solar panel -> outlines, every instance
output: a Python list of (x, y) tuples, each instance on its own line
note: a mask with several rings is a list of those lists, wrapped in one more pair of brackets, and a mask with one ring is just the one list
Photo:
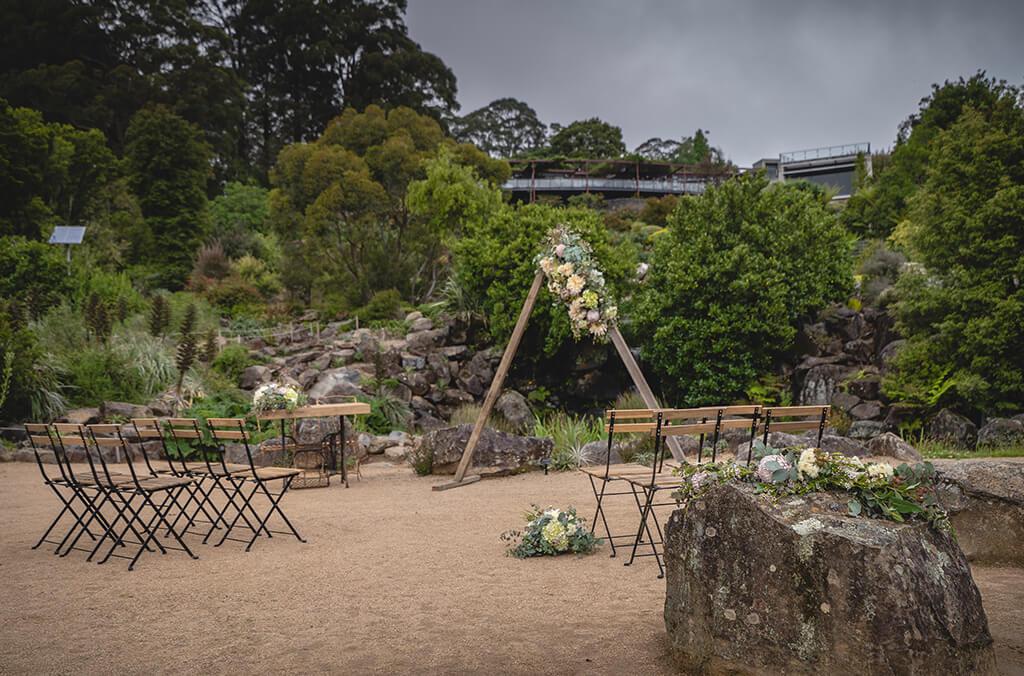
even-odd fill
[(49, 243), (54, 244), (72, 245), (73, 244), (81, 244), (83, 240), (86, 226), (56, 226), (53, 233), (49, 239)]

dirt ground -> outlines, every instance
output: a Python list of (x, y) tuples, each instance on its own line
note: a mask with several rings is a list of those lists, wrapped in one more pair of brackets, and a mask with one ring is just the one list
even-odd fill
[[(0, 673), (142, 673), (165, 672), (242, 673), (278, 671), (357, 673), (671, 673), (661, 615), (665, 588), (650, 557), (626, 568), (604, 550), (593, 556), (519, 560), (504, 556), (498, 533), (520, 524), (520, 513), (531, 504), (578, 505), (589, 520), (593, 503), (587, 480), (580, 474), (528, 475), (488, 481), (440, 493), (429, 490), (434, 478), (415, 478), (409, 470), (371, 464), (351, 487), (296, 491), (285, 496), (284, 507), (309, 544), (282, 535), (258, 542), (250, 554), (233, 541), (219, 548), (194, 544), (200, 559), (193, 562), (180, 552), (144, 555), (133, 573), (117, 558), (101, 566), (85, 562), (80, 551), (62, 559), (29, 547), (55, 513), (55, 500), (41, 484), (35, 465), (14, 462), (0, 466)], [(973, 572), (982, 591), (1003, 673), (1024, 675), (1024, 570), (980, 567)], [(628, 523), (636, 510), (620, 501), (611, 515)]]

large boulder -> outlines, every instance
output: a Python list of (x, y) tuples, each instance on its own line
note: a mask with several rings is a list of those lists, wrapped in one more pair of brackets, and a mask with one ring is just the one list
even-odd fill
[(103, 419), (99, 408), (91, 407), (79, 408), (67, 410), (61, 420), (64, 422), (81, 425), (85, 425), (98, 423)]
[(831, 358), (809, 358), (803, 362), (797, 370), (797, 377), (802, 383), (799, 392), (799, 403), (805, 405), (819, 405), (828, 404), (842, 382), (851, 371), (850, 367), (835, 363), (831, 363)]
[(320, 400), (330, 396), (356, 396), (363, 393), (359, 386), (361, 375), (360, 371), (349, 367), (340, 367), (342, 368), (331, 369), (323, 372), (308, 392), (309, 399), (313, 401)]
[(970, 420), (947, 409), (943, 409), (928, 422), (926, 429), (926, 435), (929, 439), (942, 442), (958, 448), (969, 449), (975, 448), (978, 438), (977, 427)]
[(890, 432), (886, 432), (869, 440), (867, 445), (870, 455), (891, 457), (904, 462), (920, 462), (922, 458), (921, 454), (911, 445), (897, 435)]
[[(472, 462), (473, 472), (485, 476), (508, 475), (540, 466), (540, 461), (550, 456), (553, 446), (552, 440), (547, 438), (517, 436), (484, 428), (476, 448)], [(421, 441), (419, 452), (432, 458), (432, 474), (454, 474), (461, 458), (474, 425), (464, 424), (459, 426), (436, 430), (425, 435)]]
[(1024, 422), (1008, 418), (993, 418), (988, 420), (978, 433), (978, 447), (1017, 446), (1024, 446)]
[(869, 455), (866, 445), (860, 441), (852, 438), (831, 434), (827, 434), (822, 437), (819, 447), (824, 451), (831, 453), (839, 453), (851, 457), (864, 457)]
[(880, 435), (886, 431), (884, 422), (873, 420), (858, 420), (852, 423), (848, 431), (849, 437), (860, 440), (868, 440)]
[(239, 380), (239, 388), (246, 390), (250, 390), (254, 389), (263, 383), (270, 381), (272, 377), (272, 372), (270, 368), (262, 365), (253, 365), (246, 368), (242, 373)]
[(941, 502), (949, 513), (960, 545), (969, 559), (982, 563), (994, 563), (1024, 566), (1024, 463), (1011, 460), (970, 460), (958, 461), (940, 460), (935, 462), (939, 481)]
[(824, 493), (776, 500), (749, 485), (730, 483), (713, 487), (708, 494), (673, 513), (667, 525), (665, 552), (667, 587), (664, 617), (672, 654), (685, 673), (746, 674), (995, 674), (994, 652), (981, 599), (965, 557), (953, 537), (921, 522), (903, 523), (847, 515), (847, 495)]
[(520, 393), (514, 390), (507, 390), (501, 394), (495, 405), (495, 410), (518, 431), (526, 431), (530, 429), (534, 420), (534, 416), (525, 397)]
[(108, 422), (125, 421), (136, 418), (148, 417), (152, 415), (152, 411), (146, 406), (127, 402), (104, 401), (100, 407), (100, 414), (102, 419)]

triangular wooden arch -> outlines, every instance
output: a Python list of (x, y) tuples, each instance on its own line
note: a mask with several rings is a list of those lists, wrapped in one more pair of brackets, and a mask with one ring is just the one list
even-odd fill
[[(544, 271), (538, 271), (523, 305), (519, 316), (468, 440), (453, 481), (434, 485), (433, 490), (440, 491), (480, 481), (480, 475), (466, 476), (476, 447), (484, 427), (503, 388), (503, 384), (519, 345), (538, 295), (545, 279)], [(660, 406), (618, 328), (613, 325), (609, 330), (609, 336), (633, 383), (646, 406), (653, 409)], [(675, 459), (683, 461), (684, 455), (676, 437), (670, 436), (665, 439)]]

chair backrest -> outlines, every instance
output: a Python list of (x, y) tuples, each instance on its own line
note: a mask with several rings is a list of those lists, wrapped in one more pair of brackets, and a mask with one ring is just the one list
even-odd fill
[[(256, 468), (249, 443), (250, 435), (245, 426), (246, 422), (244, 418), (208, 418), (206, 422), (212, 438), (222, 447), (225, 442), (242, 442), (251, 468), (254, 472)], [(221, 461), (224, 465), (224, 472), (228, 471), (224, 461), (224, 452), (220, 452)]]
[(51, 429), (48, 425), (36, 423), (25, 423), (24, 428), (26, 432), (40, 471), (45, 481), (49, 482), (55, 480), (50, 477), (45, 468), (40, 451), (48, 449), (54, 453), (61, 477), (65, 481), (71, 481), (68, 473), (65, 469), (63, 449), (59, 449), (59, 444), (55, 442)]
[(117, 424), (93, 424), (86, 427), (89, 439), (92, 443), (106, 478), (113, 485), (114, 479), (108, 467), (105, 457), (104, 449), (118, 449), (124, 457), (134, 483), (138, 485), (139, 479), (131, 453), (121, 433), (121, 426)]
[[(151, 473), (155, 473), (145, 448), (145, 444), (149, 441), (158, 440), (161, 444), (163, 454), (170, 470), (174, 475), (185, 473), (185, 461), (183, 455), (176, 453), (172, 453), (168, 441), (168, 428), (164, 426), (161, 420), (157, 418), (133, 418), (131, 422), (135, 430), (135, 434), (141, 441), (142, 452)], [(175, 456), (176, 456), (180, 465), (175, 466)]]
[(783, 432), (802, 431), (818, 429), (817, 444), (820, 445), (831, 406), (825, 405), (814, 405), (812, 406), (768, 406), (762, 407), (762, 417), (763, 441), (767, 445), (769, 431)]
[(54, 423), (51, 427), (53, 431), (53, 435), (66, 458), (70, 457), (67, 451), (67, 447), (82, 447), (91, 472), (96, 482), (101, 483), (105, 475), (109, 479), (109, 474), (106, 470), (105, 464), (101, 465), (102, 457), (98, 461), (91, 451), (87, 433), (84, 425), (73, 423)]
[(673, 409), (664, 411), (665, 424), (661, 432), (663, 436), (692, 435), (699, 435), (698, 463), (702, 462), (703, 448), (707, 435), (712, 435), (711, 448), (712, 462), (716, 462), (718, 442), (723, 431), (734, 429), (749, 429), (751, 442), (757, 433), (757, 423), (762, 407), (758, 405), (722, 405), (685, 409)]

